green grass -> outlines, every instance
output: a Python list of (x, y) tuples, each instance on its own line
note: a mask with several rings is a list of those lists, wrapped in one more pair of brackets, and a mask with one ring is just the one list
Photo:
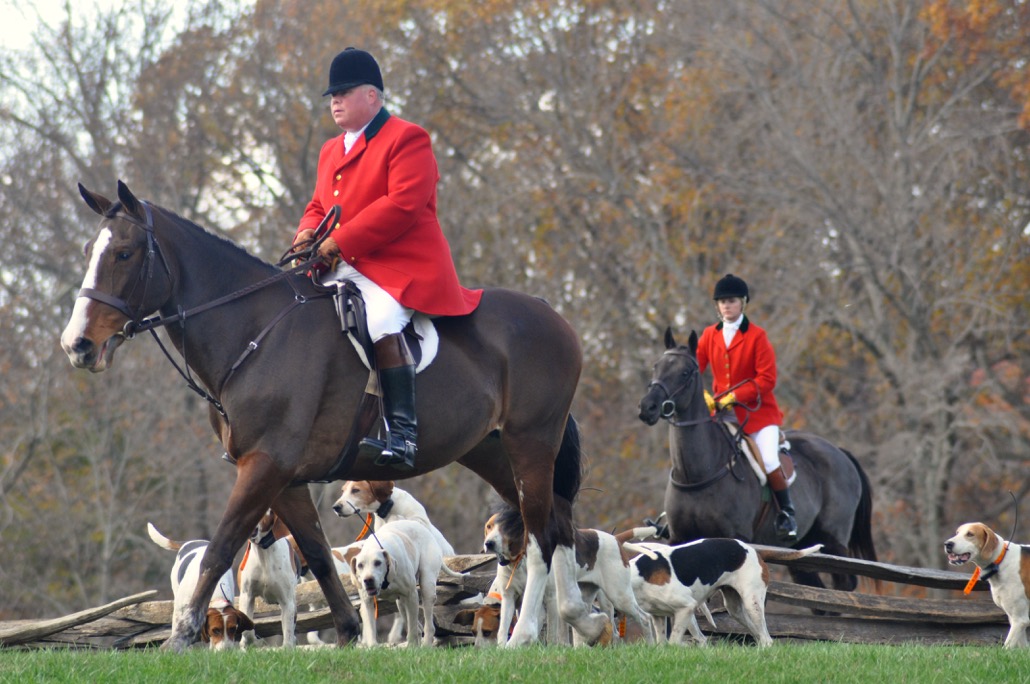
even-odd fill
[(579, 682), (623, 684), (735, 682), (850, 682), (903, 683), (1030, 682), (1030, 650), (1007, 651), (999, 647), (918, 646), (878, 646), (819, 643), (780, 642), (766, 650), (720, 642), (704, 649), (693, 647), (652, 647), (636, 644), (606, 649), (535, 647), (516, 649), (399, 649), (395, 648), (294, 650), (262, 649), (218, 654), (196, 648), (181, 656), (152, 649), (141, 651), (0, 651), (0, 682), (38, 683), (193, 682), (301, 684), (307, 682), (402, 684), (417, 682), (450, 682), (469, 684)]

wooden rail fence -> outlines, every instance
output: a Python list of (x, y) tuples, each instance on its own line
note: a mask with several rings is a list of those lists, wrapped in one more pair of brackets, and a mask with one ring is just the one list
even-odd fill
[[(979, 582), (972, 595), (953, 599), (927, 599), (819, 589), (773, 580), (768, 596), (767, 621), (773, 639), (821, 640), (852, 643), (1001, 644), (1009, 626), (1004, 613), (991, 602), (985, 582)], [(170, 635), (172, 601), (154, 601), (155, 591), (149, 591), (53, 620), (0, 622), (0, 648), (29, 648), (52, 647), (125, 649), (159, 645)], [(462, 601), (486, 593), (497, 569), (493, 557), (481, 554), (450, 557), (446, 561), (455, 570), (468, 573), (461, 581), (442, 575), (438, 585), (438, 601), (435, 611), (437, 635), (444, 643), (457, 646), (472, 643), (468, 628), (454, 623), (455, 613), (467, 607)], [(967, 574), (931, 569), (921, 569), (819, 554), (782, 564), (819, 572), (841, 571), (884, 582), (960, 591), (969, 579)], [(323, 597), (315, 581), (298, 584), (298, 633), (333, 627), (327, 608), (303, 609), (320, 603)], [(255, 621), (257, 636), (268, 637), (281, 633), (277, 606), (259, 604)], [(740, 624), (716, 608), (714, 635), (726, 638), (742, 637), (745, 632)], [(393, 604), (380, 606), (380, 614), (389, 614)]]

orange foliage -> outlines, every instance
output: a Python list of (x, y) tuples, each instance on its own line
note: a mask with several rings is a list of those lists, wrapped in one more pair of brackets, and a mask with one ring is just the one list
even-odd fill
[(928, 0), (920, 16), (928, 25), (934, 40), (929, 42), (927, 57), (945, 55), (954, 61), (956, 68), (986, 66), (996, 62), (1002, 65), (994, 71), (993, 80), (998, 86), (1006, 90), (1021, 109), (1018, 125), (1030, 130), (1030, 69), (1027, 38), (1030, 33), (1030, 4), (1019, 0)]

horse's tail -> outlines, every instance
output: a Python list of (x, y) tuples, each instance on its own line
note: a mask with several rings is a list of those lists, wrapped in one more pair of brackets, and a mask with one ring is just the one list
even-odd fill
[(555, 460), (552, 490), (555, 495), (572, 503), (577, 495), (582, 481), (582, 455), (578, 425), (571, 413), (567, 420), (562, 441)]
[(853, 557), (871, 561), (878, 561), (872, 534), (872, 486), (863, 468), (854, 455), (842, 448), (842, 450), (853, 463), (859, 475), (861, 483), (861, 492), (850, 538), (848, 542), (848, 551)]

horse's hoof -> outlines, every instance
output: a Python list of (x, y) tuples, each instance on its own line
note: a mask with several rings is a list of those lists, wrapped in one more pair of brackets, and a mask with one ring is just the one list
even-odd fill
[(170, 651), (177, 653), (183, 653), (189, 645), (186, 640), (179, 637), (175, 637), (173, 636), (166, 640), (160, 647), (161, 650)]

